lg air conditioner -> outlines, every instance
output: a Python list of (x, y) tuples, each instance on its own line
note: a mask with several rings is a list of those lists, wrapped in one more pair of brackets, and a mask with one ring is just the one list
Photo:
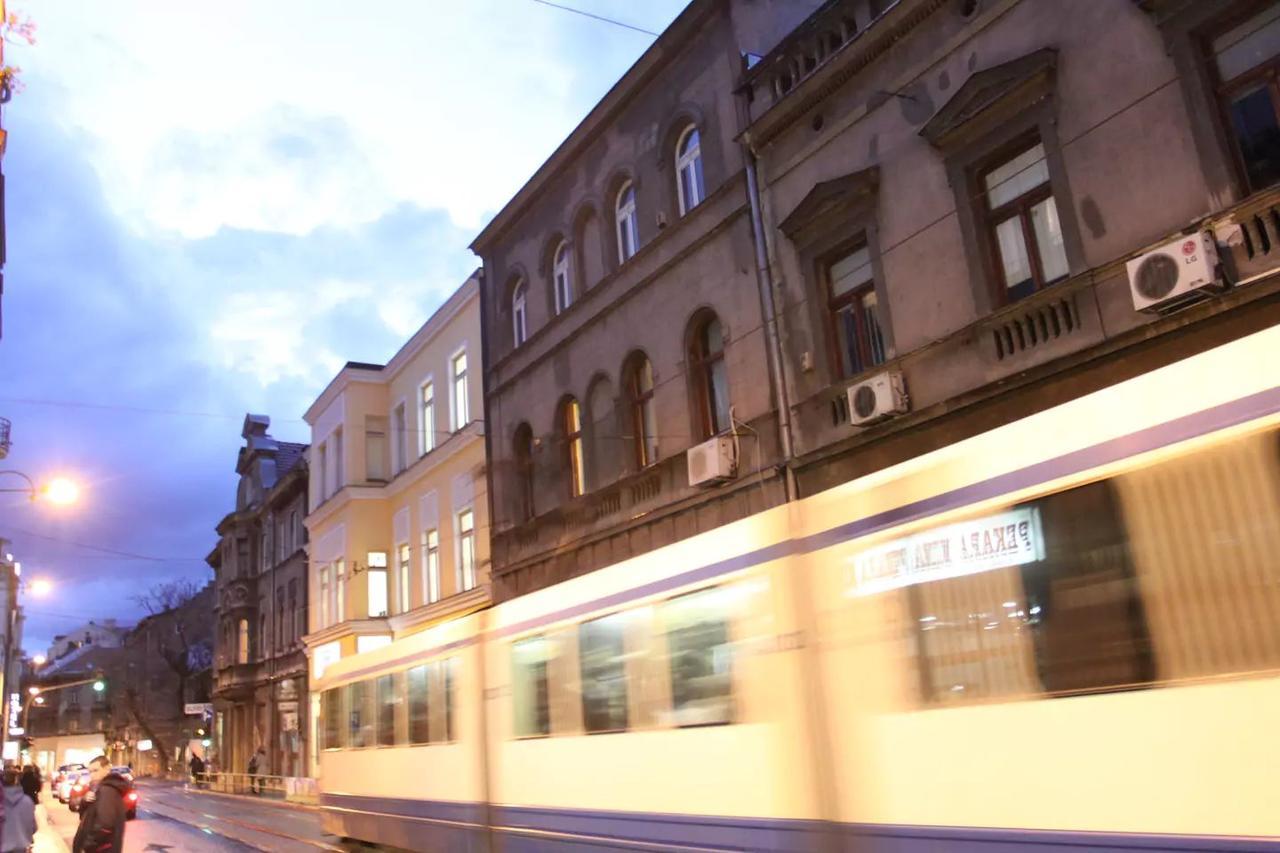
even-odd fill
[(895, 415), (908, 411), (909, 403), (902, 375), (899, 371), (885, 371), (847, 388), (848, 404), (851, 425), (865, 426)]
[(711, 484), (731, 479), (737, 475), (737, 463), (733, 439), (729, 437), (716, 437), (691, 448), (687, 451), (688, 478), (691, 486)]
[(1218, 271), (1218, 255), (1216, 245), (1211, 234), (1204, 232), (1180, 238), (1127, 262), (1127, 269), (1131, 293), (1135, 310), (1147, 312), (1166, 312), (1204, 298), (1211, 292), (1221, 287)]

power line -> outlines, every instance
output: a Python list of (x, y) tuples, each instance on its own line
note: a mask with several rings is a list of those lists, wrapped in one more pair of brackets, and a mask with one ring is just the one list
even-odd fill
[(192, 557), (161, 557), (141, 554), (109, 548), (48, 535), (20, 528), (14, 528), (19, 533), (36, 538), (95, 551), (121, 558), (161, 563), (187, 561), (196, 561), (204, 563), (204, 558)]
[(533, 0), (533, 2), (593, 19), (627, 29), (655, 37), (659, 36), (659, 33), (626, 23), (604, 16), (578, 9), (556, 3), (549, 0)]

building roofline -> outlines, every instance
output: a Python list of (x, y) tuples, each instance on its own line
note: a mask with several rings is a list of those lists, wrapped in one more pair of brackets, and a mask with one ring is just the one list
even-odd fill
[(696, 35), (698, 25), (714, 10), (724, 4), (727, 0), (692, 0), (596, 104), (535, 172), (472, 241), (469, 248), (479, 256), (518, 219), (539, 196), (544, 186), (569, 164), (592, 139), (595, 133), (621, 110), (662, 66), (662, 60)]

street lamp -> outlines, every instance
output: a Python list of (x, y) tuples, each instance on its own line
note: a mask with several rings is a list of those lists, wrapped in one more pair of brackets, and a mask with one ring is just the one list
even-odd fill
[(79, 488), (77, 484), (64, 477), (56, 477), (39, 486), (25, 473), (13, 469), (0, 471), (0, 475), (10, 475), (19, 477), (27, 483), (25, 487), (10, 487), (0, 488), (0, 493), (24, 493), (34, 502), (42, 498), (53, 504), (63, 506), (77, 502), (79, 495)]
[[(34, 579), (27, 587), (32, 594), (37, 597), (42, 597), (50, 593), (52, 589), (52, 585), (50, 581), (46, 579)], [(37, 665), (44, 663), (43, 656), (37, 656), (40, 660), (36, 661)]]

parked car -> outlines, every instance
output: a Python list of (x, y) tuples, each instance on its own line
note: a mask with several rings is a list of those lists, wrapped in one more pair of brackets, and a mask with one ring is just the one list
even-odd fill
[(82, 770), (86, 770), (86, 766), (82, 763), (73, 763), (60, 766), (51, 786), (55, 797), (61, 802), (66, 803), (70, 792), (72, 776)]
[(112, 772), (120, 776), (129, 783), (129, 788), (124, 797), (125, 805), (127, 812), (127, 819), (135, 819), (137, 815), (137, 807), (139, 799), (139, 794), (135, 785), (132, 770), (127, 766), (116, 766), (112, 768)]
[(89, 770), (85, 769), (74, 772), (70, 777), (70, 783), (66, 803), (72, 812), (77, 812), (83, 803), (85, 794), (89, 789), (91, 783)]

